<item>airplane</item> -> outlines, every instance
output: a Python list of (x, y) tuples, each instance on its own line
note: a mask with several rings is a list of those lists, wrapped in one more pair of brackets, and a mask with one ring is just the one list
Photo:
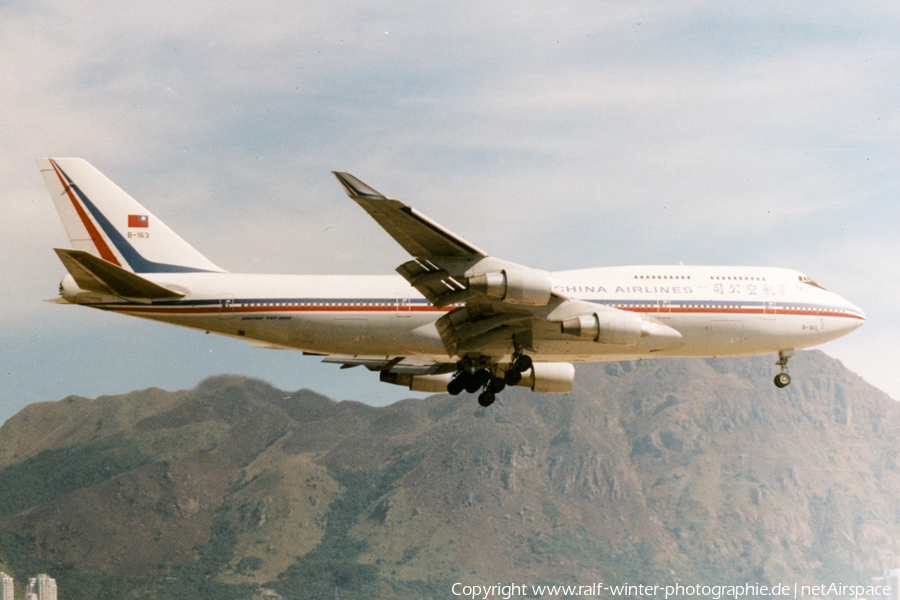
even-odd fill
[(380, 380), (416, 391), (478, 394), (479, 405), (488, 407), (505, 387), (517, 385), (548, 394), (572, 391), (576, 362), (637, 360), (655, 357), (709, 357), (778, 354), (775, 385), (781, 389), (790, 383), (788, 360), (796, 350), (824, 343), (852, 332), (866, 322), (863, 311), (835, 293), (826, 290), (799, 271), (773, 267), (656, 265), (605, 267), (549, 272), (493, 257), (400, 201), (388, 198), (346, 172), (333, 172), (349, 196), (412, 256), (391, 275), (283, 275), (230, 273), (210, 261), (88, 162), (78, 158), (42, 158), (36, 160), (73, 248), (54, 250), (69, 273), (60, 281), (58, 303), (70, 303), (243, 339), (258, 347), (298, 350), (344, 368), (362, 366), (379, 373)]

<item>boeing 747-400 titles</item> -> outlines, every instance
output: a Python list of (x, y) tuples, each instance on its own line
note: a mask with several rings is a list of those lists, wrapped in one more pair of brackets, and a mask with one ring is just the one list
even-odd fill
[(623, 266), (549, 272), (493, 257), (403, 203), (390, 199), (345, 172), (334, 173), (351, 199), (357, 203), (409, 253), (412, 259), (396, 268), (399, 275), (279, 275), (230, 273), (214, 264), (82, 158), (38, 159), (38, 164), (73, 247), (55, 250), (68, 272), (60, 284), (60, 301), (230, 336), (264, 348), (295, 349), (345, 367), (363, 366), (379, 373), (381, 381), (407, 386), (412, 390), (479, 393), (478, 402), (487, 407), (507, 385), (523, 385), (541, 393), (571, 391), (577, 362), (634, 360), (652, 357), (705, 357), (778, 354), (777, 387), (789, 385), (788, 359), (795, 351), (839, 338), (864, 324), (864, 312), (844, 298), (817, 285), (800, 271), (779, 268), (739, 266)]

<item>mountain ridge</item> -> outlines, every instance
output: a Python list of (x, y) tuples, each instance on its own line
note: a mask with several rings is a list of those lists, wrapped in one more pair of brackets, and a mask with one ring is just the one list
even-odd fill
[[(229, 376), (209, 378), (192, 390), (166, 392), (155, 388), (92, 400), (74, 397), (26, 408), (0, 428), (0, 486), (25, 473), (64, 472), (82, 477), (84, 485), (31, 494), (32, 500), (0, 510), (0, 531), (30, 542), (30, 560), (67, 565), (63, 580), (75, 589), (97, 580), (131, 598), (151, 590), (160, 598), (186, 593), (249, 598), (270, 592), (285, 598), (320, 597), (339, 589), (343, 597), (446, 597), (448, 581), (542, 581), (563, 583), (597, 581), (811, 581), (833, 576), (856, 580), (900, 564), (900, 514), (891, 501), (900, 487), (900, 468), (894, 442), (900, 429), (898, 404), (819, 351), (799, 353), (791, 362), (794, 383), (783, 391), (771, 386), (771, 358), (662, 360), (581, 365), (571, 394), (546, 395), (510, 390), (486, 410), (466, 396), (439, 395), (378, 408), (352, 402), (336, 402), (309, 390), (287, 393), (258, 380)], [(11, 562), (0, 544), (0, 564)]]

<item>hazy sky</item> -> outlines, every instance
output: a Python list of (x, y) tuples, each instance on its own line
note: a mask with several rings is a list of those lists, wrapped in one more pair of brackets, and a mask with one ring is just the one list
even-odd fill
[(295, 352), (252, 349), (247, 343), (72, 306), (47, 305), (65, 271), (51, 248), (69, 246), (33, 159), (38, 156), (84, 156), (216, 263), (231, 271), (305, 273), (390, 273), (407, 255), (346, 196), (329, 171), (348, 170), (376, 189), (406, 202), (495, 256), (549, 270), (624, 264), (724, 264), (796, 267), (865, 310), (869, 322), (851, 336), (821, 347), (869, 381), (900, 399), (896, 305), (900, 275), (900, 138), (900, 4), (834, 2), (419, 2), (131, 2), (96, 4), (9, 0), (0, 4), (0, 204), (0, 270), (0, 423), (29, 402), (124, 392), (141, 387), (189, 388), (211, 374), (233, 372), (259, 377), (290, 391), (306, 386), (332, 397), (383, 403), (412, 395), (361, 369), (342, 371)]

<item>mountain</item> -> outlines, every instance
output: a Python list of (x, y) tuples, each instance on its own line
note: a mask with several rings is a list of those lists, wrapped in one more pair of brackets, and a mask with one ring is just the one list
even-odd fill
[(229, 376), (213, 377), (191, 390), (168, 392), (156, 389), (94, 399), (76, 397), (28, 406), (0, 428), (0, 569), (17, 576), (17, 587), (40, 570), (58, 578), (61, 598), (447, 598), (453, 584), (542, 583), (745, 584), (863, 582), (885, 568), (900, 567), (899, 444), (900, 406), (824, 353), (801, 352), (791, 360), (793, 383), (782, 391), (772, 386), (773, 358), (641, 361), (579, 366), (574, 391), (553, 396), (508, 389), (490, 409), (480, 408), (471, 396), (438, 395), (377, 408), (354, 402), (335, 402), (310, 391), (284, 392), (258, 380)]

